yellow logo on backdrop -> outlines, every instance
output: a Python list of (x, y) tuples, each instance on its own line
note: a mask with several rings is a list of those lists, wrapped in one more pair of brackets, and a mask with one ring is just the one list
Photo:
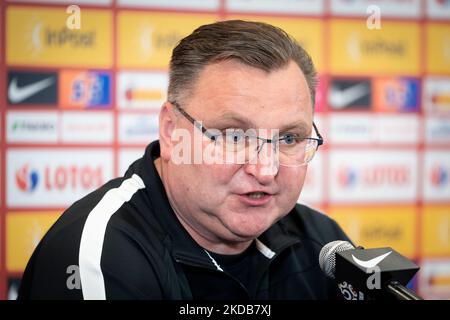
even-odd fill
[(211, 15), (202, 15), (167, 13), (151, 13), (131, 11), (123, 11), (118, 13), (118, 63), (120, 67), (161, 68), (168, 68), (171, 55), (173, 49), (181, 38), (185, 37), (202, 24), (207, 24), (218, 20), (218, 17)]
[(450, 206), (426, 206), (423, 210), (422, 237), (422, 254), (428, 257), (439, 256), (446, 256), (450, 255)]
[(238, 19), (258, 21), (265, 22), (281, 28), (294, 38), (295, 38), (300, 45), (309, 53), (313, 60), (314, 65), (319, 72), (323, 70), (323, 54), (324, 50), (323, 45), (323, 40), (324, 30), (323, 21), (319, 19), (309, 18), (296, 19), (290, 18), (273, 18), (261, 16), (256, 17), (254, 16), (250, 17), (244, 16), (230, 16), (226, 19)]
[(426, 26), (427, 34), (427, 58), (426, 62), (427, 68), (427, 72), (440, 74), (443, 73), (450, 73), (450, 25), (446, 24), (435, 24), (431, 23)]
[(51, 213), (23, 212), (15, 213), (8, 213), (6, 217), (6, 267), (9, 272), (21, 272), (25, 270), (26, 265), (34, 250), (43, 236), (60, 215), (58, 212)]
[(18, 65), (59, 66), (112, 67), (112, 16), (110, 11), (105, 10), (81, 9), (81, 29), (67, 28), (66, 21), (71, 16), (66, 13), (65, 8), (52, 8), (18, 7), (12, 6), (7, 9), (6, 40), (7, 63)]
[(366, 25), (366, 21), (362, 19), (357, 21), (332, 20), (330, 23), (331, 47), (330, 68), (333, 73), (372, 74), (395, 74), (416, 75), (420, 73), (419, 49), (419, 25), (415, 23), (401, 22), (383, 22), (380, 30), (369, 30)]
[(412, 258), (416, 256), (416, 210), (414, 207), (404, 206), (400, 207), (331, 207), (329, 211), (331, 217), (335, 219), (355, 244), (368, 248), (387, 247), (392, 247), (393, 249), (406, 256)]

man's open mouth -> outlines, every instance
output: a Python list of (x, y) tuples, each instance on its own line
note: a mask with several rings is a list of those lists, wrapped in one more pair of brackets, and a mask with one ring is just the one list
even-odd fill
[(260, 199), (270, 194), (263, 192), (249, 192), (251, 193), (246, 193), (245, 195), (252, 199)]

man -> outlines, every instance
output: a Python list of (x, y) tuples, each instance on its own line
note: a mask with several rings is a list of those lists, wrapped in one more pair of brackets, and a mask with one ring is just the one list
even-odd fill
[(328, 299), (337, 297), (336, 285), (325, 277), (318, 266), (318, 256), (321, 248), (331, 240), (349, 240), (333, 220), (305, 206), (296, 204), (304, 182), (308, 163), (323, 140), (312, 121), (316, 78), (315, 70), (308, 54), (282, 30), (263, 23), (236, 21), (225, 21), (202, 26), (180, 42), (174, 50), (171, 61), (168, 100), (161, 108), (159, 122), (160, 140), (149, 144), (143, 157), (130, 166), (124, 177), (113, 180), (71, 206), (48, 232), (35, 251), (25, 271), (19, 295), (23, 299), (61, 298), (70, 299)]

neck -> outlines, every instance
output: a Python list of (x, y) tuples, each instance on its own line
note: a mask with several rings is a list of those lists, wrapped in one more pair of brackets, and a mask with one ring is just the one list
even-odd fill
[(178, 219), (182, 225), (185, 229), (198, 245), (207, 250), (216, 253), (225, 255), (229, 255), (238, 254), (243, 252), (250, 246), (253, 241), (253, 239), (241, 241), (229, 241), (219, 238), (212, 234), (213, 239), (202, 234), (192, 227), (180, 216), (174, 210)]

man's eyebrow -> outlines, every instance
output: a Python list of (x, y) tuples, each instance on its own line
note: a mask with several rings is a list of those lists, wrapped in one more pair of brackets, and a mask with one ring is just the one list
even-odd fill
[(310, 134), (311, 130), (311, 126), (308, 125), (305, 121), (301, 120), (300, 120), (289, 124), (288, 124), (280, 128), (279, 127), (280, 132), (285, 132), (293, 129), (297, 129), (300, 130), (301, 134), (304, 135)]
[[(233, 121), (240, 125), (250, 128), (254, 128), (257, 129), (251, 119), (243, 115), (238, 115), (234, 113), (230, 112), (225, 112), (219, 115), (218, 121)], [(304, 120), (299, 120), (292, 123), (283, 126), (279, 128), (280, 132), (285, 132), (294, 129), (300, 130), (300, 134), (305, 136), (311, 133), (311, 128)]]
[(225, 112), (221, 114), (220, 114), (218, 119), (216, 120), (219, 121), (232, 121), (236, 122), (241, 125), (247, 126), (248, 127), (252, 127), (253, 123), (251, 119), (247, 117), (242, 115), (238, 115), (234, 113), (230, 112)]

